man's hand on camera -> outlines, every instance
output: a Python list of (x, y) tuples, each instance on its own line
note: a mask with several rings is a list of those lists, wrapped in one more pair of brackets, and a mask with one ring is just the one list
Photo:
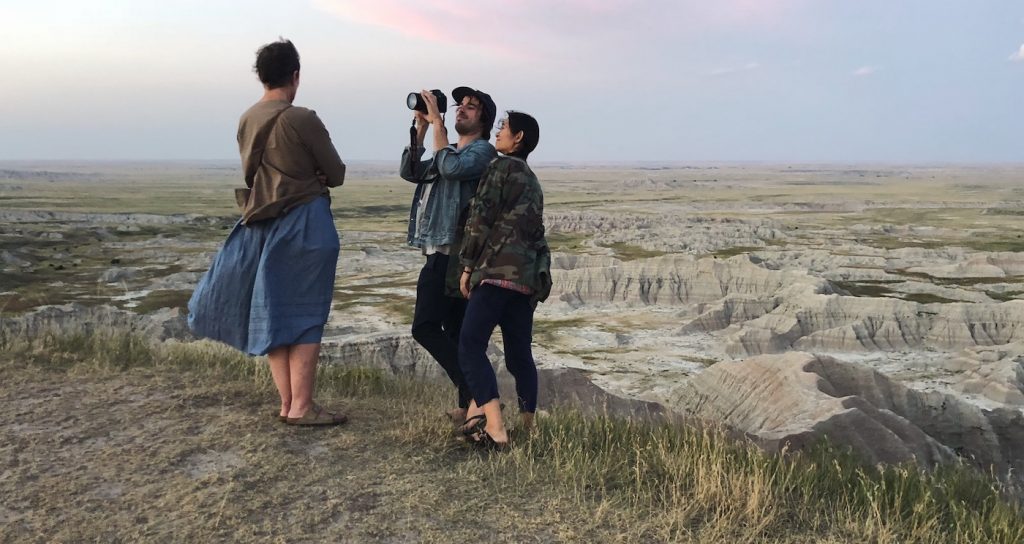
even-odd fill
[(414, 118), (416, 125), (417, 130), (424, 134), (429, 125), (429, 120), (425, 114), (417, 110), (413, 110)]
[(422, 90), (421, 94), (427, 109), (426, 119), (433, 124), (442, 124), (443, 122), (439, 110), (436, 98), (430, 90)]

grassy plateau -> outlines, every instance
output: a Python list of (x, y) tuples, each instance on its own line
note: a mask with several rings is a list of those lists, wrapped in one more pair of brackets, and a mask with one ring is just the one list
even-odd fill
[(353, 419), (344, 427), (317, 430), (292, 428), (274, 420), (275, 396), (266, 363), (212, 343), (154, 343), (116, 331), (90, 336), (71, 334), (0, 338), (0, 396), (12, 415), (0, 422), (0, 497), (0, 542), (150, 542), (223, 541), (454, 542), (472, 540), (507, 542), (826, 542), (1015, 543), (1024, 540), (1024, 522), (1019, 505), (1004, 498), (994, 481), (960, 466), (927, 474), (912, 467), (870, 467), (824, 444), (812, 451), (773, 456), (713, 429), (603, 417), (585, 418), (573, 411), (545, 413), (532, 433), (516, 433), (511, 451), (483, 453), (456, 439), (442, 415), (453, 394), (438, 384), (354, 368), (320, 368), (317, 398), (327, 406), (344, 408)]

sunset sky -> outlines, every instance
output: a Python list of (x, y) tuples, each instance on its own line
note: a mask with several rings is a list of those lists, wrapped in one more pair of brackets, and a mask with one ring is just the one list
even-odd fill
[(577, 162), (647, 161), (991, 162), (1024, 162), (1024, 2), (1017, 0), (731, 0), (602, 1), (298, 0), (292, 2), (199, 0), (170, 1), (41, 1), (32, 3), (0, 0), (4, 34), (0, 41), (0, 159), (235, 159), (237, 117), (262, 94), (251, 68), (257, 47), (280, 36), (293, 40), (302, 55), (302, 81), (296, 104), (317, 110), (345, 160), (398, 160), (411, 116), (403, 102), (408, 91), (469, 85), (491, 93), (500, 110), (515, 109), (534, 114), (542, 130), (534, 160)]

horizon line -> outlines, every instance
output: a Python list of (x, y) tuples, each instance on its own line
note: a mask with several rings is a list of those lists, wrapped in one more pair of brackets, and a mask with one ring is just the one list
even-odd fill
[[(646, 165), (679, 166), (690, 165), (731, 165), (736, 164), (755, 165), (876, 165), (899, 166), (1019, 166), (1024, 167), (1024, 160), (920, 160), (910, 159), (902, 160), (880, 159), (695, 159), (691, 160), (683, 159), (583, 159), (579, 160), (541, 160), (530, 163), (536, 166), (592, 165), (597, 166)], [(81, 158), (0, 158), (0, 165), (22, 163), (85, 163), (89, 164), (118, 163), (130, 164), (193, 163), (239, 164), (238, 158)], [(399, 160), (394, 158), (383, 159), (355, 159), (343, 160), (347, 165), (393, 163), (397, 164)]]

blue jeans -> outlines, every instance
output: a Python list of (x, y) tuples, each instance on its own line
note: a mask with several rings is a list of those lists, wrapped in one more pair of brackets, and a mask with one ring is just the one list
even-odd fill
[(473, 398), (479, 407), (499, 397), (496, 375), (486, 355), (487, 345), (496, 326), (501, 328), (505, 351), (506, 367), (515, 380), (520, 412), (532, 413), (536, 411), (538, 392), (538, 376), (531, 346), (534, 308), (531, 303), (530, 296), (489, 284), (482, 284), (472, 290), (459, 338), (459, 363)]

